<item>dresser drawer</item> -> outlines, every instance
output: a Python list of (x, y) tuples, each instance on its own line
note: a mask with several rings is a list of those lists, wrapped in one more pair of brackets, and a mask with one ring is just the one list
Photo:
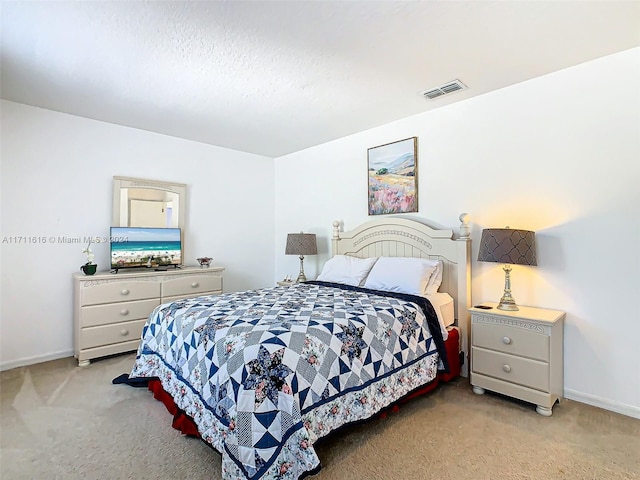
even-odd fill
[(117, 281), (81, 288), (81, 304), (84, 306), (88, 305), (148, 299), (160, 296), (160, 283), (152, 281)]
[(222, 288), (222, 277), (218, 276), (204, 275), (192, 275), (178, 278), (165, 280), (162, 284), (162, 292), (163, 302), (166, 297), (182, 297), (197, 296), (205, 292), (220, 291)]
[(472, 328), (472, 344), (477, 347), (481, 347), (506, 353), (514, 353), (518, 355), (547, 362), (549, 359), (549, 336), (515, 327), (504, 325), (477, 323), (474, 322)]
[(146, 320), (155, 307), (161, 303), (157, 297), (153, 299), (136, 301), (132, 302), (123, 302), (108, 304), (96, 305), (81, 307), (81, 327), (86, 327), (110, 324), (135, 320)]
[(168, 303), (189, 298), (193, 298), (201, 296), (219, 295), (222, 293), (219, 291), (215, 291), (211, 292), (207, 292), (199, 293), (196, 295), (187, 295), (185, 294), (176, 296), (168, 297), (163, 297), (162, 299), (162, 303)]
[(114, 324), (82, 328), (80, 332), (80, 348), (84, 349), (129, 341), (138, 340), (141, 338), (142, 330), (147, 320), (134, 320), (136, 321), (125, 322)]
[(478, 373), (535, 389), (546, 392), (549, 392), (549, 364), (547, 363), (488, 350), (482, 348), (472, 347), (472, 372)]

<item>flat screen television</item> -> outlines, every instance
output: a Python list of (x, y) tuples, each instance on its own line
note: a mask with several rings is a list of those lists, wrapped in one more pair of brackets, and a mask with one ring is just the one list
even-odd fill
[(171, 267), (176, 268), (182, 264), (182, 249), (180, 228), (118, 227), (111, 227), (110, 238), (111, 268), (115, 270), (134, 267), (161, 268)]

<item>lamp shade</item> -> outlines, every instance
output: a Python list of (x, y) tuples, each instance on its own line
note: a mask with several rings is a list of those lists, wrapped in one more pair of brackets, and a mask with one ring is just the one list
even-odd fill
[(484, 229), (482, 232), (478, 261), (537, 266), (535, 239), (535, 232), (531, 231), (505, 228), (503, 229)]
[(296, 233), (291, 233), (287, 235), (287, 239), (285, 251), (285, 254), (290, 255), (316, 255), (317, 251), (316, 234)]

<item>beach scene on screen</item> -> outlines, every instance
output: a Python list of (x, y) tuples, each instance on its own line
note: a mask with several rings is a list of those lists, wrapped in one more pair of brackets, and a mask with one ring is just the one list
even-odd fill
[(112, 227), (111, 232), (111, 268), (148, 267), (182, 265), (181, 252), (181, 236), (179, 228), (146, 228)]

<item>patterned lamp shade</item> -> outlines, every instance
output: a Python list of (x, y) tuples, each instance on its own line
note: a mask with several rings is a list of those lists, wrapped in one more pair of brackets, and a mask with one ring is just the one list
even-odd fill
[(295, 233), (290, 233), (287, 237), (285, 252), (286, 255), (317, 255), (317, 249), (316, 236), (315, 234)]
[(302, 233), (294, 233), (288, 234), (285, 252), (286, 255), (299, 255), (300, 261), (300, 272), (296, 281), (297, 283), (306, 282), (306, 278), (303, 267), (303, 261), (304, 255), (317, 255), (317, 251), (316, 234), (307, 234), (300, 232)]
[(482, 232), (478, 261), (537, 266), (535, 239), (535, 232), (531, 231), (505, 228), (503, 229), (484, 229)]

